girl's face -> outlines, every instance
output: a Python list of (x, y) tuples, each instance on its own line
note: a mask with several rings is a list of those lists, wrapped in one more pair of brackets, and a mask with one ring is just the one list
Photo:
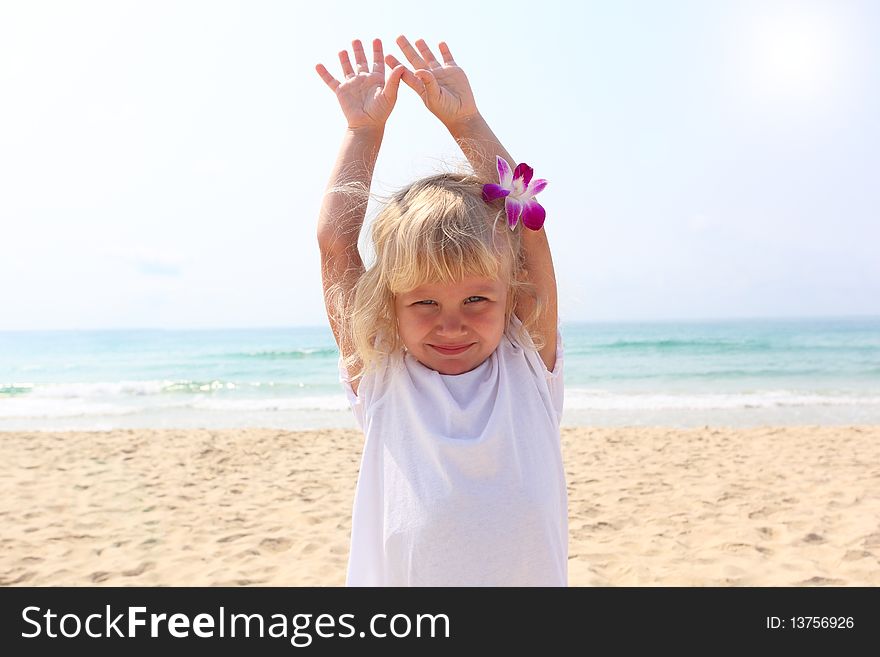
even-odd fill
[(395, 297), (395, 306), (399, 334), (409, 353), (424, 365), (443, 374), (462, 374), (474, 369), (490, 357), (500, 342), (505, 328), (505, 312), (507, 297), (507, 284), (496, 280), (471, 277), (450, 285), (427, 284)]

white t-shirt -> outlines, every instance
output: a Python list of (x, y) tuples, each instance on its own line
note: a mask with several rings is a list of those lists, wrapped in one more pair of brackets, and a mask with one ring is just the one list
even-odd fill
[(494, 353), (471, 372), (446, 376), (425, 366), (404, 350), (385, 359), (377, 370), (363, 377), (355, 396), (340, 356), (338, 373), (357, 421), (366, 436), (354, 501), (347, 586), (567, 586), (568, 504), (559, 428), (563, 405), (563, 349), (561, 333), (557, 327), (557, 352), (554, 370), (549, 373), (530, 339), (528, 348), (516, 342), (510, 327), (522, 325), (515, 315)]

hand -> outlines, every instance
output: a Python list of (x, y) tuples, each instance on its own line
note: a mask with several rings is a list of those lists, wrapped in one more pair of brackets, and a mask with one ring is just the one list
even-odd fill
[[(404, 68), (402, 79), (410, 87), (419, 94), (427, 108), (449, 128), (463, 121), (479, 114), (469, 82), (463, 70), (456, 64), (446, 43), (440, 42), (439, 47), (444, 63), (440, 65), (423, 39), (416, 40), (417, 52), (402, 34), (395, 40), (415, 71)], [(403, 65), (391, 55), (387, 55), (385, 61), (396, 70)]]
[(373, 39), (373, 69), (371, 73), (360, 40), (354, 40), (352, 44), (357, 68), (357, 74), (352, 68), (348, 53), (345, 49), (338, 54), (345, 80), (340, 82), (331, 75), (323, 64), (316, 64), (316, 70), (326, 84), (335, 92), (350, 129), (371, 128), (383, 129), (397, 99), (400, 80), (405, 70), (404, 65), (396, 66), (385, 81), (385, 66), (381, 40)]

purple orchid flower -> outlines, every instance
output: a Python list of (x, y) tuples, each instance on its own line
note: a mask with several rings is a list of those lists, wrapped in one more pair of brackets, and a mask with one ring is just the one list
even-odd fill
[(510, 163), (500, 156), (496, 156), (500, 184), (485, 184), (482, 189), (482, 194), (485, 201), (490, 202), (500, 198), (504, 198), (509, 227), (513, 230), (521, 216), (524, 226), (535, 231), (540, 230), (544, 222), (546, 213), (544, 208), (533, 198), (546, 187), (547, 181), (543, 179), (532, 179), (533, 169), (524, 163), (518, 164), (512, 173)]

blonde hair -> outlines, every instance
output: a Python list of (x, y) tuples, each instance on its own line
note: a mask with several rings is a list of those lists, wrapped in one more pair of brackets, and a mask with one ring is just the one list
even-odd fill
[(394, 297), (425, 284), (456, 283), (467, 277), (481, 277), (509, 282), (504, 322), (507, 327), (519, 299), (526, 295), (532, 297), (535, 303), (529, 317), (520, 318), (523, 325), (515, 337), (522, 345), (529, 338), (539, 350), (545, 345), (533, 329), (543, 308), (534, 286), (526, 277), (521, 239), (522, 226), (510, 231), (503, 208), (482, 199), (482, 182), (470, 174), (444, 173), (417, 180), (391, 197), (372, 223), (371, 239), (376, 259), (361, 275), (347, 293), (343, 282), (328, 289), (328, 306), (335, 309), (343, 335), (353, 344), (356, 352), (344, 360), (353, 381), (361, 377), (381, 359), (402, 349), (404, 345), (398, 333)]

